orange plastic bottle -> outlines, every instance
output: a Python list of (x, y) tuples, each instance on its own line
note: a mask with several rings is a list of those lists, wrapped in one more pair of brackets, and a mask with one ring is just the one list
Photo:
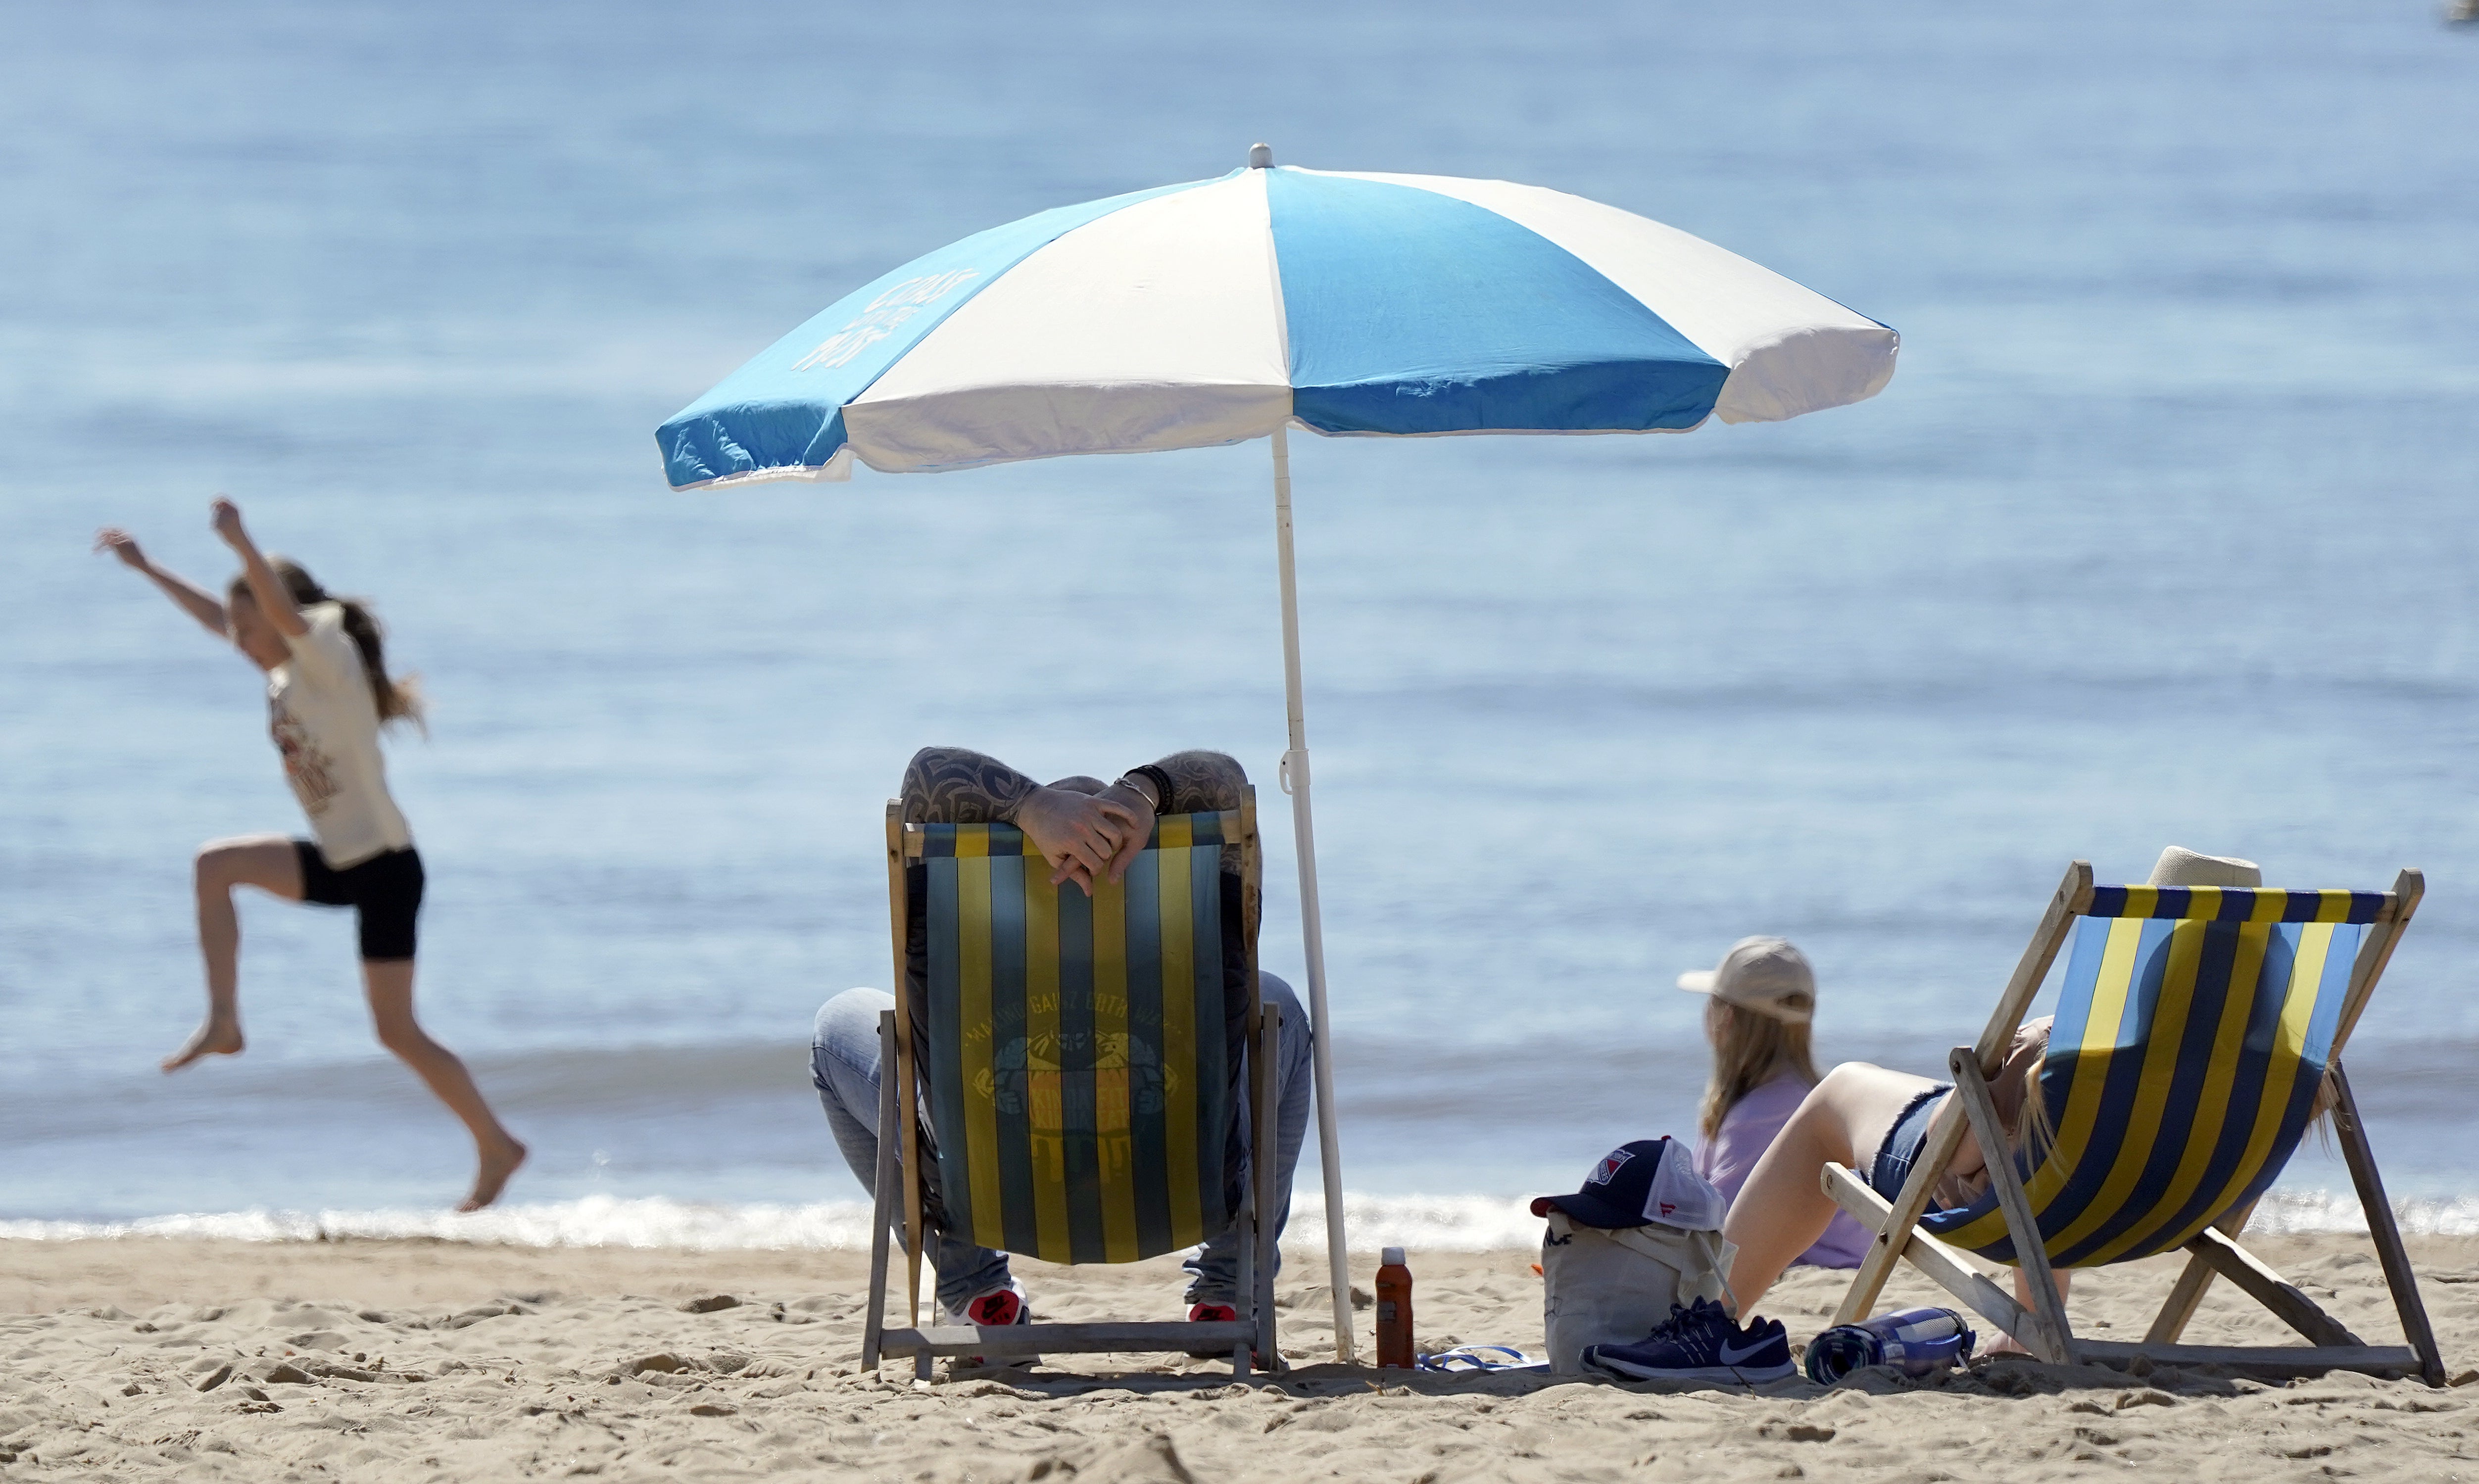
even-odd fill
[(1382, 1252), (1382, 1264), (1376, 1275), (1376, 1362), (1380, 1368), (1413, 1369), (1415, 1362), (1413, 1281), (1401, 1247), (1385, 1247)]

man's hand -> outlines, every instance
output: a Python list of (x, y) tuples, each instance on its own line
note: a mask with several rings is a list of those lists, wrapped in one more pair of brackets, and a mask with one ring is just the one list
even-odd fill
[(1121, 881), (1151, 836), (1156, 816), (1152, 802), (1138, 789), (1123, 781), (1112, 785), (1097, 798), (1097, 803), (1125, 826), (1118, 846), (1110, 862), (1110, 878), (1114, 883)]
[(211, 509), (211, 524), (215, 533), (228, 544), (237, 548), (248, 541), (238, 505), (227, 498), (219, 497), (214, 500)]
[(1120, 879), (1149, 834), (1152, 817), (1139, 802), (1132, 806), (1123, 788), (1096, 796), (1044, 785), (1016, 806), (1013, 821), (1053, 867), (1052, 885), (1073, 879), (1089, 896), (1096, 879), (1107, 869), (1112, 882)]
[(147, 561), (139, 545), (125, 530), (116, 526), (107, 526), (98, 530), (92, 549), (97, 552), (109, 550), (126, 565), (142, 573), (148, 569)]

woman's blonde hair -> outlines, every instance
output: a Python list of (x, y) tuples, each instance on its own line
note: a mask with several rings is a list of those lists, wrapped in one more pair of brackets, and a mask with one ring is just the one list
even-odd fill
[(1812, 1060), (1810, 1025), (1788, 1022), (1714, 998), (1713, 1066), (1700, 1110), (1699, 1126), (1705, 1140), (1715, 1138), (1725, 1115), (1748, 1093), (1788, 1070), (1812, 1087), (1820, 1079)]

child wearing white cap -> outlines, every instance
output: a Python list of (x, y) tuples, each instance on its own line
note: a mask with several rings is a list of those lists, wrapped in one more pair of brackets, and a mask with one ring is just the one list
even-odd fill
[[(1780, 937), (1751, 936), (1735, 943), (1716, 968), (1680, 974), (1678, 988), (1708, 996), (1703, 1020), (1714, 1062), (1701, 1108), (1694, 1168), (1728, 1200), (1734, 1199), (1766, 1150), (1819, 1080), (1813, 1062), (1809, 1036), (1816, 997), (1813, 970), (1798, 948)], [(1840, 1215), (1793, 1262), (1827, 1267), (1856, 1267), (1867, 1248), (1867, 1235), (1848, 1215)]]

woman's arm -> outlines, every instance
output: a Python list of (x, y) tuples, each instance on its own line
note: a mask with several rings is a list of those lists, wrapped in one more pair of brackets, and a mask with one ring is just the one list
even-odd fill
[(98, 531), (94, 545), (95, 551), (109, 550), (129, 567), (147, 577), (178, 606), (218, 637), (229, 637), (228, 618), (223, 607), (213, 596), (173, 573), (154, 566), (145, 556), (138, 544), (124, 529), (109, 525)]
[(212, 506), (212, 526), (243, 561), (244, 579), (261, 611), (289, 638), (308, 633), (308, 625), (291, 595), (245, 531), (238, 506), (228, 499), (218, 498)]
[[(2030, 1153), (2035, 1161), (2045, 1156), (2049, 1135), (2044, 1120), (2025, 1117), (2036, 1097), (2054, 1017), (2041, 1017), (2019, 1027), (1997, 1079), (1991, 1085), (1991, 1095), (2009, 1153)], [(1985, 1194), (1990, 1182), (1985, 1153), (1977, 1138), (1967, 1134), (1938, 1185), (1939, 1204), (1950, 1207), (1973, 1204)], [(1928, 1135), (1932, 1142), (1943, 1121), (1965, 1116), (1957, 1095), (1949, 1091), (1932, 1116)], [(2042, 1147), (2032, 1147), (2035, 1137)]]

